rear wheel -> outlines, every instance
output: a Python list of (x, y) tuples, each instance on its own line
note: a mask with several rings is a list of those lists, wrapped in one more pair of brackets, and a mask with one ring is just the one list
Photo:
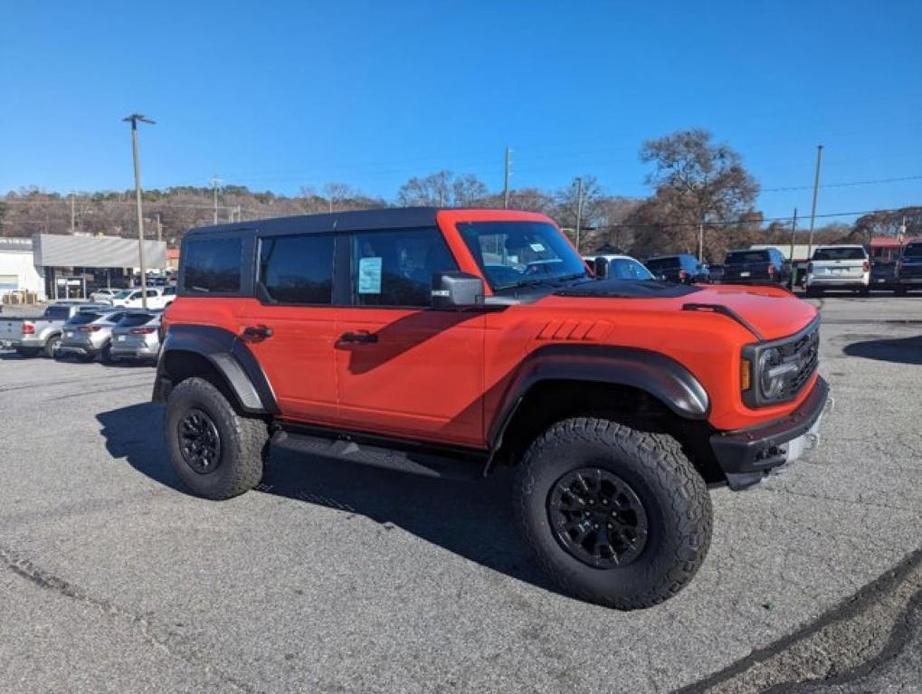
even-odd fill
[(43, 350), (44, 356), (48, 358), (55, 358), (61, 343), (61, 335), (54, 335), (47, 341)]
[(642, 432), (606, 419), (579, 417), (556, 423), (531, 445), (516, 473), (516, 511), (522, 531), (543, 569), (565, 592), (581, 599), (619, 609), (634, 609), (652, 606), (678, 593), (692, 578), (705, 558), (710, 543), (712, 519), (710, 499), (703, 479), (683, 453), (678, 441), (666, 434)]
[(224, 499), (240, 495), (257, 485), (261, 480), (269, 449), (268, 427), (262, 420), (243, 417), (238, 414), (218, 388), (202, 378), (194, 377), (180, 382), (171, 392), (167, 404), (165, 430), (172, 466), (184, 484), (196, 495), (212, 499)]

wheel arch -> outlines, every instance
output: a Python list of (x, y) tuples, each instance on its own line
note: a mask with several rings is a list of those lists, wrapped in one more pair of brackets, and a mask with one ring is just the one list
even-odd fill
[(164, 403), (174, 386), (193, 375), (207, 378), (217, 387), (245, 414), (258, 415), (273, 415), (278, 413), (278, 406), (269, 382), (255, 356), (233, 333), (224, 329), (210, 326), (173, 325), (168, 329), (158, 362), (157, 373), (152, 400)]

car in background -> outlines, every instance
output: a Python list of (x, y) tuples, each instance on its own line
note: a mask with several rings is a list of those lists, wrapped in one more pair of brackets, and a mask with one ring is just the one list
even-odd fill
[(722, 282), (724, 274), (724, 264), (709, 264), (708, 267), (710, 284), (718, 284)]
[(922, 240), (909, 242), (905, 245), (895, 266), (896, 284), (896, 294), (903, 295), (911, 289), (922, 289)]
[(99, 303), (100, 302), (107, 302), (111, 300), (115, 294), (121, 290), (109, 288), (101, 288), (92, 292), (89, 297), (91, 301)]
[(725, 259), (722, 283), (727, 284), (776, 284), (785, 285), (790, 282), (790, 267), (785, 261), (783, 254), (775, 247), (765, 249), (743, 249), (729, 251)]
[(709, 283), (710, 277), (707, 266), (699, 262), (697, 258), (690, 254), (675, 254), (677, 255), (660, 256), (646, 259), (643, 264), (658, 278), (669, 281), (687, 284), (700, 283)]
[(50, 358), (55, 355), (61, 343), (63, 327), (67, 321), (80, 311), (87, 308), (101, 308), (103, 306), (73, 301), (62, 301), (47, 306), (42, 316), (35, 318), (8, 318), (0, 321), (0, 345), (10, 347), (23, 357), (34, 357), (40, 354)]
[(163, 308), (165, 308), (171, 304), (176, 297), (177, 289), (175, 285), (163, 287), (161, 294), (163, 301)]
[(112, 331), (117, 324), (129, 311), (109, 307), (104, 309), (84, 309), (80, 311), (64, 324), (61, 343), (55, 356), (59, 358), (73, 355), (78, 361), (89, 362), (100, 356), (104, 362), (110, 361), (110, 348)]
[(109, 355), (112, 362), (123, 361), (149, 361), (156, 362), (159, 354), (160, 346), (161, 312), (147, 312), (133, 311), (125, 314), (112, 331)]
[(842, 289), (856, 291), (866, 295), (869, 291), (871, 270), (870, 258), (864, 246), (852, 244), (818, 246), (814, 251), (807, 268), (805, 287), (807, 296), (819, 296), (826, 290)]
[(142, 291), (146, 291), (147, 299), (147, 309), (162, 309), (175, 298), (175, 290), (172, 296), (165, 296), (161, 288), (149, 287), (145, 290), (137, 288), (133, 288), (122, 290), (115, 294), (110, 301), (113, 306), (124, 308), (133, 308), (140, 309), (144, 308), (142, 298)]
[[(634, 280), (655, 280), (656, 278), (641, 262), (632, 257), (618, 254), (584, 255), (585, 260), (592, 266), (597, 276), (602, 276), (615, 279)], [(604, 267), (604, 272), (599, 271)]]
[(880, 260), (872, 260), (870, 274), (870, 290), (896, 290), (896, 265), (895, 261), (891, 262)]

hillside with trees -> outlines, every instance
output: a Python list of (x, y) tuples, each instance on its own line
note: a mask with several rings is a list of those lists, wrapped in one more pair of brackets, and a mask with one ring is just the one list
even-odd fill
[[(596, 177), (587, 173), (555, 191), (531, 187), (510, 190), (510, 208), (546, 213), (571, 234), (576, 225), (581, 178), (582, 194), (580, 249), (589, 253), (603, 246), (622, 249), (640, 257), (677, 252), (698, 253), (699, 229), (705, 257), (718, 262), (728, 248), (758, 243), (790, 244), (790, 227), (788, 221), (766, 221), (756, 206), (760, 185), (744, 166), (741, 155), (725, 144), (715, 142), (708, 131), (692, 128), (645, 142), (640, 149), (640, 159), (650, 166), (648, 198), (631, 198), (610, 193)], [(160, 238), (175, 246), (188, 228), (222, 222), (316, 213), (379, 208), (388, 206), (503, 207), (503, 191), (491, 191), (476, 175), (441, 171), (407, 179), (391, 200), (370, 196), (348, 183), (332, 182), (317, 188), (306, 186), (293, 196), (249, 190), (246, 186), (226, 185), (218, 189), (186, 186), (144, 191), (145, 237)], [(68, 234), (72, 232), (137, 237), (134, 190), (62, 194), (31, 187), (0, 196), (0, 236), (30, 236), (35, 233)], [(818, 228), (816, 242), (867, 242), (873, 235), (896, 235), (905, 218), (908, 233), (922, 233), (922, 206), (870, 214), (858, 219), (853, 226), (837, 224)]]

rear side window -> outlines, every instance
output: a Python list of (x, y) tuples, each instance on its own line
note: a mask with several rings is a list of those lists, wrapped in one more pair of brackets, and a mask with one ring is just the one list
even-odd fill
[(197, 293), (238, 293), (241, 287), (241, 263), (242, 243), (240, 238), (218, 238), (214, 239), (189, 240), (183, 244), (182, 259), (184, 271), (184, 290)]
[(815, 251), (813, 256), (813, 260), (823, 261), (846, 260), (862, 260), (866, 258), (865, 250), (861, 248), (849, 248), (820, 248)]
[(658, 271), (668, 269), (679, 268), (681, 265), (679, 257), (668, 257), (666, 258), (651, 259), (646, 261), (646, 265), (650, 270)]
[(419, 230), (358, 233), (354, 235), (352, 252), (353, 294), (355, 306), (429, 306), (431, 301), (432, 275), (438, 272), (456, 271), (458, 267), (438, 229), (423, 229)]
[(64, 306), (49, 306), (45, 311), (43, 315), (44, 318), (52, 320), (67, 320), (70, 311), (68, 307)]
[(101, 314), (89, 312), (81, 312), (74, 315), (68, 322), (71, 325), (86, 325), (100, 318)]
[(316, 304), (327, 305), (332, 303), (333, 247), (333, 237), (329, 235), (298, 235), (261, 238), (259, 278), (260, 288), (263, 298), (275, 303), (298, 304)]
[(123, 328), (127, 328), (139, 326), (145, 324), (153, 318), (150, 314), (127, 314), (118, 321), (118, 327)]

